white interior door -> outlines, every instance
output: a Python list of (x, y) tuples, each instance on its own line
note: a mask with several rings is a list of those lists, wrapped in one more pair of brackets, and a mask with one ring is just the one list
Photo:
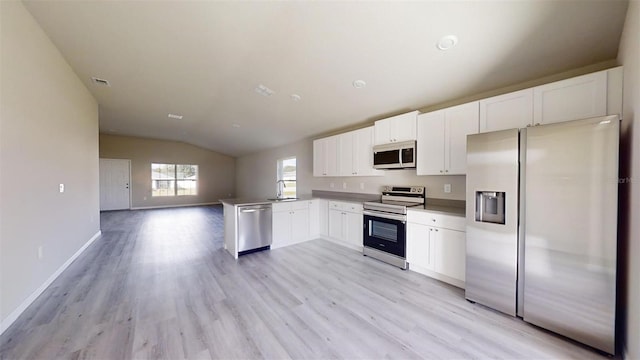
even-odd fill
[(100, 179), (100, 210), (113, 210), (130, 209), (130, 160), (116, 159), (100, 159), (99, 165)]

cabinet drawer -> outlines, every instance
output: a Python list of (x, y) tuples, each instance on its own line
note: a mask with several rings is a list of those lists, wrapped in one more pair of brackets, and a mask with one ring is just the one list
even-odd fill
[(273, 203), (272, 206), (272, 211), (275, 212), (287, 212), (291, 211), (308, 209), (309, 207), (309, 202), (307, 201), (290, 201), (292, 202), (287, 202)]
[(463, 217), (420, 211), (413, 211), (409, 210), (407, 213), (407, 221), (409, 222), (431, 226), (450, 229), (460, 231), (466, 231), (465, 217)]
[(360, 203), (345, 203), (344, 206), (345, 204), (344, 210), (347, 211), (355, 213), (362, 213), (363, 209), (363, 205)]
[(340, 210), (344, 210), (344, 203), (336, 201), (329, 201), (329, 209), (332, 210), (330, 209)]
[(362, 213), (363, 209), (363, 207), (362, 203), (341, 202), (339, 201), (329, 201), (329, 209), (351, 212), (356, 213)]
[(286, 212), (291, 211), (291, 203), (273, 203), (272, 206), (272, 212)]

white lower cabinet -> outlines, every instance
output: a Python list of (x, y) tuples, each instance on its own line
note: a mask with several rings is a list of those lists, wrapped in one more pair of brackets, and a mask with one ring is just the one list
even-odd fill
[(452, 230), (441, 228), (434, 228), (434, 251), (437, 256), (435, 262), (435, 271), (439, 273), (464, 282), (465, 278), (466, 248), (466, 232)]
[(297, 202), (278, 203), (272, 204), (272, 243), (271, 248), (273, 249), (309, 240), (310, 238), (310, 213), (309, 202), (305, 201), (295, 201)]
[(407, 223), (407, 240), (406, 257), (412, 270), (417, 270), (418, 268), (422, 268), (433, 271), (435, 267), (434, 264), (434, 243), (431, 238), (430, 234), (433, 230), (433, 228), (421, 224), (413, 223)]
[(447, 215), (422, 211), (413, 211), (409, 210), (407, 216), (408, 220), (407, 227), (407, 245), (406, 256), (410, 269), (456, 286), (464, 288), (465, 275), (466, 247), (465, 217)]
[(363, 223), (362, 204), (333, 201), (329, 201), (328, 232), (329, 239), (342, 245), (361, 251), (363, 246)]

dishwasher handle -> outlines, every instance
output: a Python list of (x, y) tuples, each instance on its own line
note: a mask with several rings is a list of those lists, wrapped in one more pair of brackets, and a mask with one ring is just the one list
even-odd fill
[(250, 213), (260, 211), (265, 211), (270, 209), (268, 208), (254, 208), (252, 209), (241, 209), (240, 212), (243, 213)]

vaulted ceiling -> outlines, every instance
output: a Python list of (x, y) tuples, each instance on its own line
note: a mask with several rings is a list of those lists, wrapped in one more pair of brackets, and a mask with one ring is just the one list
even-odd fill
[[(374, 2), (336, 1), (328, 2), (220, 1), (28, 1), (24, 3), (100, 104), (100, 132), (183, 141), (234, 156), (242, 155), (365, 122), (615, 58), (628, 2), (615, 0), (570, 0)], [(456, 35), (458, 45), (444, 52), (435, 45), (445, 35)], [(268, 97), (255, 90), (261, 84), (274, 91)], [(109, 80), (110, 87), (94, 84), (91, 77)], [(365, 80), (365, 88), (353, 87), (354, 80)], [(183, 115), (182, 119), (168, 118), (168, 114)]]

